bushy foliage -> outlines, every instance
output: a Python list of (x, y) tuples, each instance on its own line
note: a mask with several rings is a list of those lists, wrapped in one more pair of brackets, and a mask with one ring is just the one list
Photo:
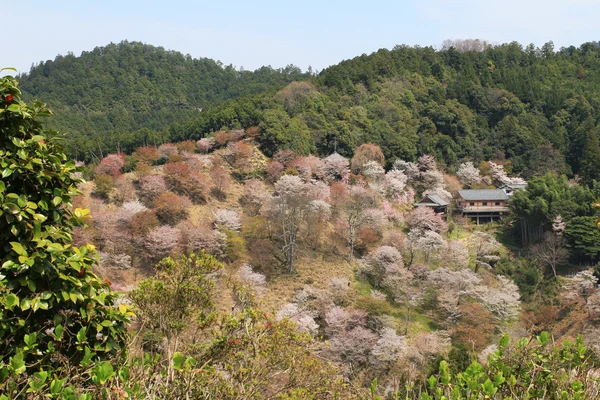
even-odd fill
[(423, 400), (430, 400), (446, 398), (461, 399), (489, 397), (494, 399), (507, 398), (521, 399), (545, 397), (551, 399), (587, 399), (599, 396), (597, 375), (591, 371), (597, 365), (580, 336), (575, 342), (567, 340), (561, 344), (555, 344), (547, 332), (542, 332), (539, 336), (532, 338), (523, 338), (510, 345), (508, 335), (501, 338), (497, 349), (491, 353), (486, 363), (482, 365), (474, 361), (463, 371), (455, 375), (450, 374), (449, 365), (444, 361), (440, 363), (439, 373), (428, 379), (426, 388), (419, 398)]
[(115, 308), (116, 296), (92, 271), (96, 256), (93, 245), (72, 247), (73, 226), (81, 222), (88, 210), (72, 209), (72, 198), (79, 193), (77, 185), (81, 181), (72, 176), (78, 169), (73, 161), (68, 161), (59, 143), (61, 138), (56, 132), (43, 130), (40, 119), (52, 115), (42, 103), (27, 104), (20, 99), (21, 94), (13, 77), (0, 77), (0, 161), (3, 171), (0, 183), (0, 365), (0, 385), (4, 397), (17, 398), (28, 392), (33, 396), (56, 386), (62, 387), (67, 378), (83, 387), (92, 383), (76, 376), (84, 373), (91, 364), (112, 359), (123, 349), (129, 316), (128, 307)]

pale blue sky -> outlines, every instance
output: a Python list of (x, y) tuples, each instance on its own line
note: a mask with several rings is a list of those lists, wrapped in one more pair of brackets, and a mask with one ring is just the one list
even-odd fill
[(81, 51), (123, 40), (139, 41), (190, 54), (194, 57), (207, 57), (250, 70), (265, 65), (280, 67), (293, 63), (305, 70), (309, 65), (318, 70), (343, 60), (398, 44), (438, 46), (445, 39), (478, 38), (497, 43), (516, 41), (525, 44), (533, 43), (539, 46), (552, 39), (557, 47), (600, 40), (600, 24), (596, 23), (600, 12), (600, 0), (508, 0), (498, 1), (466, 0), (388, 1), (323, 0), (283, 1), (218, 1), (58, 0), (54, 1), (9, 0), (0, 9), (3, 37), (0, 52), (0, 66), (13, 66), (26, 73), (32, 64), (71, 51), (79, 56)]

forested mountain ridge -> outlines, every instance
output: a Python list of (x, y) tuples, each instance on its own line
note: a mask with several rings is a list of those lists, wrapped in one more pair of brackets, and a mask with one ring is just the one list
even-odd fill
[(587, 175), (588, 180), (595, 179), (595, 162), (583, 156), (587, 142), (589, 154), (596, 154), (597, 123), (600, 112), (600, 49), (598, 43), (592, 42), (555, 51), (551, 42), (540, 48), (513, 43), (487, 47), (485, 51), (460, 52), (453, 48), (437, 51), (432, 48), (397, 46), (392, 50), (382, 49), (370, 55), (363, 55), (324, 70), (310, 82), (292, 84), (274, 96), (241, 98), (202, 112), (193, 123), (181, 125), (173, 134), (173, 139), (196, 138), (226, 127), (237, 128), (260, 124), (263, 131), (261, 138), (262, 149), (269, 155), (279, 148), (288, 148), (303, 152), (330, 153), (336, 144), (340, 153), (349, 156), (358, 144), (370, 142), (380, 145), (390, 163), (397, 158), (412, 160), (423, 154), (433, 154), (447, 167), (454, 168), (463, 159), (478, 161), (487, 159), (510, 160), (515, 170), (527, 177), (544, 173), (548, 170)]
[(70, 134), (69, 147), (73, 155), (82, 156), (76, 152), (93, 149), (96, 153), (116, 150), (131, 151), (137, 146), (146, 143), (161, 144), (165, 139), (165, 130), (173, 123), (181, 119), (189, 119), (201, 110), (229, 99), (276, 89), (292, 81), (303, 79), (310, 76), (294, 66), (278, 69), (263, 67), (253, 71), (237, 70), (233, 67), (208, 58), (196, 59), (178, 52), (137, 42), (123, 42), (96, 48), (77, 57), (72, 54), (60, 56), (32, 67), (29, 73), (20, 75), (20, 86), (25, 98), (33, 98), (47, 103), (58, 114), (52, 126)]
[(291, 149), (300, 153), (325, 155), (337, 148), (342, 155), (350, 156), (358, 145), (371, 142), (381, 146), (389, 163), (398, 158), (415, 161), (422, 154), (433, 154), (449, 172), (466, 160), (478, 161), (494, 159), (527, 178), (550, 170), (569, 175), (578, 174), (588, 183), (599, 178), (598, 120), (600, 115), (600, 49), (597, 41), (555, 50), (551, 42), (539, 48), (512, 43), (485, 47), (484, 51), (459, 51), (452, 47), (441, 49), (401, 46), (344, 61), (313, 76), (294, 67), (278, 70), (265, 67), (253, 72), (239, 71), (208, 59), (196, 59), (171, 51), (138, 43), (123, 42), (95, 49), (78, 57), (70, 55), (40, 64), (20, 79), (25, 98), (38, 98), (59, 113), (52, 126), (70, 134), (67, 146), (73, 157), (90, 160), (117, 151), (131, 152), (138, 146), (206, 137), (222, 130), (261, 126), (259, 141), (262, 150), (269, 156), (279, 149)]

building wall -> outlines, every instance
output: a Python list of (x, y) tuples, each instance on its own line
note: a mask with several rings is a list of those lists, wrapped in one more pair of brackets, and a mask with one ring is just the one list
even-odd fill
[(487, 207), (491, 208), (500, 207), (505, 207), (506, 205), (504, 200), (496, 201), (467, 201), (459, 197), (457, 200), (457, 205), (460, 207)]

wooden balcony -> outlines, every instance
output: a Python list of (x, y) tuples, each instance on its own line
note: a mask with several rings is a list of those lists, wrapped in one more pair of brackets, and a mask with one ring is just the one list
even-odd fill
[(467, 214), (467, 213), (471, 214), (471, 213), (475, 214), (482, 213), (480, 214), (491, 213), (504, 213), (509, 211), (509, 208), (505, 206), (458, 206), (457, 209), (460, 212)]

